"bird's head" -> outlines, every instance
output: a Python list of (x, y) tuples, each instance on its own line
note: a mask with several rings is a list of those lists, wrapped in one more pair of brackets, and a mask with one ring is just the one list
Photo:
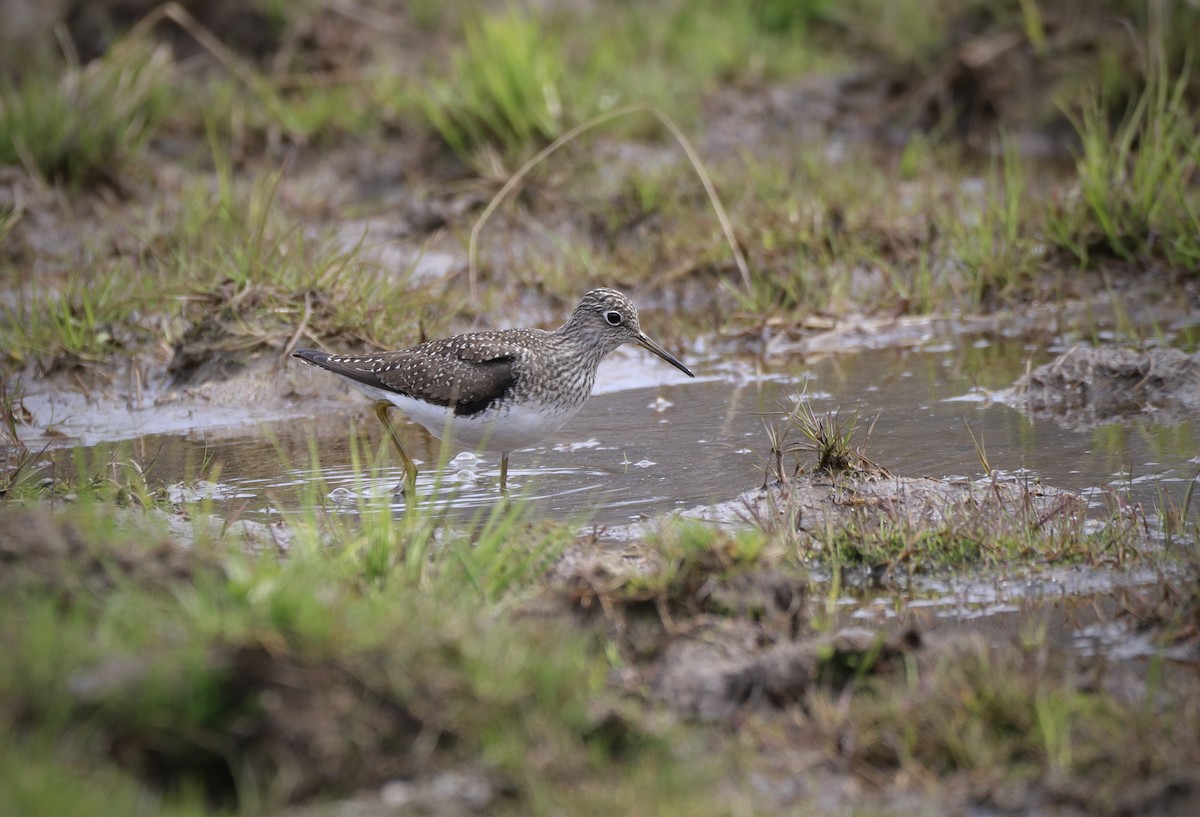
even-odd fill
[(563, 329), (582, 338), (588, 343), (601, 348), (605, 354), (626, 343), (634, 343), (650, 351), (690, 376), (695, 376), (688, 368), (642, 332), (636, 307), (629, 298), (617, 290), (609, 288), (598, 288), (590, 291), (584, 295)]

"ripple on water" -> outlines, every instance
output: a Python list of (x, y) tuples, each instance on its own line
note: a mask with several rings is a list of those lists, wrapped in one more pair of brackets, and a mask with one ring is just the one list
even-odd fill
[[(886, 350), (778, 365), (772, 369), (734, 357), (698, 364), (709, 379), (689, 380), (636, 351), (605, 361), (603, 388), (570, 423), (537, 449), (514, 452), (509, 466), (515, 492), (530, 499), (547, 516), (617, 525), (640, 517), (726, 499), (762, 484), (770, 447), (764, 426), (780, 422), (792, 399), (804, 394), (818, 412), (837, 411), (842, 418), (859, 417), (858, 441), (873, 460), (899, 475), (979, 479), (981, 450), (997, 479), (1026, 480), (1088, 492), (1088, 500), (1098, 511), (1120, 502), (1154, 507), (1168, 496), (1179, 507), (1200, 463), (1200, 431), (1196, 424), (1157, 426), (1133, 420), (1087, 431), (1064, 429), (1047, 420), (1028, 419), (1011, 407), (981, 399), (987, 390), (1007, 387), (1024, 369), (1029, 353), (1020, 341), (994, 340), (985, 348), (957, 345), (944, 351)], [(152, 463), (152, 477), (170, 485), (208, 476), (209, 464), (220, 466), (220, 480), (241, 500), (262, 497), (264, 506), (294, 508), (314, 495), (324, 500), (337, 488), (358, 492), (362, 478), (349, 444), (352, 425), (364, 438), (361, 451), (382, 452), (382, 463), (393, 462), (367, 404), (347, 401), (341, 411), (323, 410), (308, 420), (265, 423), (242, 429), (135, 437), (125, 443), (140, 463)], [(498, 456), (457, 455), (438, 473), (439, 445), (414, 425), (397, 424), (406, 449), (422, 463), (418, 485), (429, 501), (458, 512), (489, 506), (497, 500)], [(370, 490), (387, 494), (400, 480), (399, 468), (374, 471)], [(321, 469), (293, 467), (310, 461), (315, 449)], [(803, 441), (793, 428), (788, 443)], [(638, 389), (604, 392), (633, 384)]]

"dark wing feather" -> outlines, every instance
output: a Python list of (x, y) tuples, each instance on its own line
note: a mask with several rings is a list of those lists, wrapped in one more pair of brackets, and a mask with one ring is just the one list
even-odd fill
[(517, 377), (514, 368), (514, 358), (506, 356), (476, 362), (464, 361), (458, 358), (434, 358), (410, 355), (391, 370), (381, 371), (376, 375), (385, 388), (440, 405), (453, 407), (455, 415), (471, 415), (484, 410), (494, 401), (503, 397), (515, 385)]
[(496, 400), (504, 397), (517, 381), (515, 350), (498, 345), (491, 348), (462, 349), (445, 341), (435, 341), (413, 349), (372, 355), (340, 356), (314, 350), (296, 350), (294, 356), (354, 381), (442, 406), (452, 407), (456, 415), (471, 415), (484, 410)]

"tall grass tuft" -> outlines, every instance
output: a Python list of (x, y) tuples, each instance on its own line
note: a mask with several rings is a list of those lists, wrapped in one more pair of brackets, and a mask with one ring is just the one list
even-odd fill
[(550, 141), (562, 131), (565, 117), (561, 95), (565, 67), (559, 45), (538, 20), (511, 8), (507, 13), (481, 16), (466, 23), (464, 44), (454, 56), (449, 77), (432, 82), (420, 105), (429, 121), (454, 152), (469, 160), (479, 148), (488, 145), (516, 154), (529, 151), (535, 145)]
[(133, 320), (139, 303), (137, 280), (128, 265), (120, 264), (108, 270), (73, 272), (60, 292), (47, 291), (33, 287), (19, 287), (8, 302), (0, 305), (0, 345), (5, 350), (1, 359), (18, 367), (33, 362), (43, 371), (100, 361), (121, 348), (126, 341), (140, 338), (143, 333)]
[(1053, 203), (1047, 216), (1048, 238), (1072, 253), (1083, 267), (1090, 267), (1098, 257), (1111, 256), (1133, 262), (1160, 260), (1173, 268), (1191, 270), (1200, 269), (1200, 191), (1197, 169), (1200, 164), (1200, 114), (1191, 109), (1186, 98), (1188, 87), (1186, 71), (1173, 83), (1162, 70), (1151, 71), (1145, 89), (1112, 132), (1113, 113), (1108, 102), (1097, 93), (1086, 104), (1075, 124), (1082, 144), (1077, 161), (1078, 187), (1069, 198)]
[(153, 135), (170, 101), (171, 55), (166, 46), (152, 47), (141, 42), (126, 42), (84, 67), (70, 66), (60, 74), (32, 73), (20, 81), (0, 81), (0, 164), (20, 164), (46, 178), (72, 186), (83, 186), (106, 180), (113, 181), (122, 162), (134, 155)]
[(963, 266), (966, 297), (972, 307), (984, 305), (1028, 290), (1038, 278), (1040, 249), (1038, 243), (1030, 233), (1028, 211), (1030, 206), (1026, 168), (1018, 152), (1010, 145), (1006, 145), (998, 166), (989, 175), (987, 197), (974, 217), (957, 219), (951, 224), (950, 239), (954, 254)]
[(303, 337), (385, 345), (394, 332), (403, 334), (417, 323), (423, 295), (411, 285), (405, 270), (392, 270), (360, 256), (361, 243), (326, 230), (307, 229), (297, 224), (280, 199), (285, 180), (282, 171), (263, 172), (246, 181), (238, 178), (227, 151), (212, 131), (212, 152), (216, 172), (215, 185), (202, 182), (188, 185), (159, 213), (160, 223), (150, 225), (146, 243), (155, 249), (152, 259), (162, 285), (177, 296), (180, 314), (197, 338), (213, 350), (223, 349), (241, 354), (275, 349), (282, 358)]

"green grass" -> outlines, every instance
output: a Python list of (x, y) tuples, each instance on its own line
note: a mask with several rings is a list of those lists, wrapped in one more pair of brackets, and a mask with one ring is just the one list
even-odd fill
[(917, 779), (956, 780), (971, 787), (977, 799), (1016, 808), (1034, 793), (1090, 814), (1107, 815), (1150, 809), (1171, 778), (1195, 762), (1193, 734), (1200, 713), (1185, 687), (1156, 681), (1127, 696), (1115, 694), (1102, 679), (1097, 688), (1079, 676), (1045, 639), (1045, 632), (1031, 636), (1025, 645), (990, 646), (978, 637), (928, 651), (922, 660), (910, 660), (903, 674), (866, 680), (857, 694), (812, 700), (804, 723), (847, 749), (843, 759), (854, 767), (878, 775), (902, 774)]
[(803, 441), (795, 445), (795, 450), (811, 452), (816, 456), (815, 470), (828, 475), (838, 475), (870, 472), (875, 470), (862, 454), (863, 446), (853, 447), (852, 443), (858, 430), (858, 415), (843, 419), (838, 411), (819, 416), (807, 401), (799, 400), (787, 419), (801, 434)]
[[(770, 446), (768, 454), (764, 459), (764, 485), (770, 481), (786, 482), (809, 470), (821, 475), (834, 478), (886, 473), (864, 456), (866, 438), (858, 445), (853, 444), (859, 429), (857, 414), (844, 419), (839, 410), (818, 415), (808, 400), (802, 396), (795, 400), (790, 409), (770, 416), (770, 420), (764, 419), (764, 427)], [(802, 459), (806, 453), (815, 457), (811, 470)], [(794, 461), (785, 467), (785, 460), (791, 454)], [(864, 435), (869, 438), (869, 427)]]
[(643, 54), (659, 54), (672, 73), (690, 77), (703, 89), (717, 83), (753, 80), (775, 80), (784, 78), (814, 64), (813, 49), (805, 39), (812, 23), (828, 19), (835, 4), (822, 0), (787, 2), (783, 0), (735, 0), (731, 3), (708, 0), (686, 0), (675, 5), (661, 30), (649, 19), (633, 17), (639, 27), (647, 27), (650, 36), (661, 38), (658, 42), (651, 40)]
[(193, 367), (211, 360), (245, 362), (249, 356), (273, 351), (281, 354), (289, 344), (318, 342), (380, 347), (413, 339), (420, 323), (432, 331), (455, 314), (454, 295), (443, 295), (447, 308), (424, 316), (422, 306), (431, 296), (411, 284), (404, 270), (389, 269), (361, 258), (354, 237), (339, 237), (325, 228), (311, 229), (278, 202), (282, 172), (264, 172), (247, 181), (237, 175), (219, 148), (215, 184), (202, 177), (189, 180), (175, 196), (146, 209), (129, 228), (138, 236), (140, 251), (119, 256), (97, 256), (89, 268), (70, 272), (58, 289), (41, 280), (15, 289), (13, 298), (0, 305), (0, 340), (5, 348), (4, 363), (15, 370), (33, 362), (40, 371), (72, 368), (136, 354), (155, 343), (175, 349), (177, 374), (187, 377)]
[[(724, 82), (773, 80), (796, 75), (819, 61), (805, 36), (811, 24), (829, 18), (831, 4), (824, 0), (720, 3), (709, 0), (684, 0), (651, 10), (628, 5), (615, 15), (609, 9), (578, 13), (561, 12), (540, 17), (513, 8), (465, 20), (462, 43), (452, 52), (448, 71), (432, 76), (418, 98), (418, 106), (431, 126), (455, 153), (482, 169), (486, 167), (484, 148), (494, 149), (505, 159), (523, 158), (582, 119), (626, 103), (653, 105), (686, 123), (693, 121), (699, 96)], [(649, 120), (615, 125), (617, 132), (650, 135)]]
[(121, 352), (127, 341), (144, 341), (148, 333), (136, 325), (136, 316), (142, 301), (138, 296), (142, 286), (140, 279), (126, 263), (98, 272), (81, 271), (70, 274), (61, 292), (31, 285), (17, 289), (12, 300), (0, 306), (0, 344), (5, 350), (6, 363), (18, 368), (32, 362), (44, 371), (100, 363)]
[[(822, 38), (809, 30), (830, 17), (834, 4), (819, 0), (801, 2), (741, 0), (720, 3), (713, 0), (676, 0), (651, 6), (628, 5), (617, 15), (604, 8), (587, 14), (572, 25), (564, 25), (572, 56), (572, 96), (591, 101), (601, 111), (625, 104), (644, 103), (664, 111), (690, 132), (699, 124), (704, 98), (724, 86), (785, 81), (820, 68), (833, 68), (845, 63), (836, 49), (821, 49)], [(662, 139), (662, 133), (648, 120), (615, 123), (613, 132), (645, 139)]]
[(850, 0), (839, 5), (836, 18), (856, 42), (898, 66), (914, 67), (923, 72), (930, 72), (936, 64), (940, 53), (948, 42), (951, 25), (970, 0), (901, 0), (891, 3), (881, 3), (874, 0)]
[(1027, 540), (1006, 536), (985, 536), (979, 532), (952, 528), (924, 529), (884, 523), (877, 528), (848, 525), (837, 530), (831, 540), (821, 547), (828, 548), (831, 563), (847, 567), (860, 566), (897, 565), (918, 572), (934, 569), (983, 564), (1004, 564), (1032, 557)]
[(8, 78), (0, 83), (0, 164), (19, 164), (51, 181), (79, 189), (98, 182), (120, 183), (124, 164), (138, 155), (171, 108), (172, 59), (167, 49), (130, 41), (112, 49), (106, 56), (84, 67), (68, 66), (60, 72), (33, 71), (19, 81)]
[(1077, 161), (1078, 186), (1069, 196), (1054, 202), (1047, 216), (1047, 233), (1051, 240), (1075, 256), (1083, 268), (1093, 267), (1104, 257), (1115, 257), (1132, 263), (1161, 262), (1177, 273), (1190, 274), (1200, 265), (1200, 197), (1195, 184), (1195, 169), (1200, 160), (1200, 119), (1186, 98), (1190, 86), (1185, 76), (1172, 82), (1160, 70), (1150, 73), (1144, 90), (1112, 130), (1112, 106), (1097, 94), (1089, 99), (1075, 125), (1082, 144)]
[(349, 78), (301, 74), (272, 78), (245, 66), (238, 74), (218, 74), (201, 78), (185, 75), (178, 83), (179, 92), (195, 100), (195, 104), (175, 113), (170, 124), (177, 130), (199, 140), (214, 132), (232, 155), (244, 160), (254, 160), (282, 145), (329, 149), (360, 142), (370, 144), (395, 114), (391, 109), (412, 92), (406, 78), (390, 74), (375, 66), (367, 66)]
[(1003, 490), (977, 486), (971, 498), (943, 500), (936, 512), (939, 521), (913, 521), (920, 512), (890, 510), (886, 504), (877, 512), (861, 511), (846, 524), (828, 527), (814, 542), (815, 551), (835, 565), (846, 567), (885, 567), (916, 573), (968, 567), (1071, 563), (1111, 566), (1126, 564), (1154, 551), (1146, 551), (1137, 529), (1138, 521), (1114, 507), (1097, 531), (1087, 525), (1077, 501), (1065, 495), (1046, 507), (1035, 509), (1029, 497), (1020, 496), (1023, 489)]
[(198, 817), (224, 813), (213, 809), (203, 801), (201, 794), (165, 796), (148, 790), (133, 775), (108, 767), (97, 768), (86, 760), (86, 751), (68, 740), (57, 746), (45, 739), (20, 739), (4, 728), (0, 733), (0, 809), (3, 813), (31, 817), (55, 817), (68, 814), (77, 817), (102, 817), (113, 814), (152, 814), (164, 817)]
[[(851, 309), (918, 311), (923, 304), (939, 302), (949, 288), (944, 274), (933, 275), (931, 265), (943, 253), (929, 227), (951, 211), (953, 196), (946, 191), (947, 176), (935, 171), (921, 174), (917, 180), (905, 181), (906, 168), (893, 162), (889, 155), (868, 147), (845, 147), (818, 141), (796, 152), (746, 158), (746, 168), (724, 167), (718, 174), (718, 184), (734, 202), (731, 207), (753, 269), (755, 286), (742, 301), (742, 308), (751, 315), (840, 314)], [(944, 164), (955, 157), (952, 149), (936, 154)]]
[(182, 319), (187, 334), (167, 339), (174, 345), (196, 343), (201, 359), (210, 352), (242, 355), (267, 351), (281, 352), (289, 343), (321, 342), (377, 346), (400, 343), (416, 334), (419, 321), (437, 331), (421, 307), (429, 297), (410, 283), (404, 269), (389, 269), (359, 257), (359, 246), (326, 230), (306, 228), (298, 214), (284, 209), (279, 200), (280, 186), (285, 183), (282, 172), (263, 172), (247, 182), (239, 178), (217, 147), (216, 185), (197, 180), (182, 190), (177, 203), (154, 212), (141, 229), (153, 253), (148, 260), (149, 270), (176, 301), (171, 310)]
[(706, 582), (727, 578), (753, 568), (760, 561), (766, 542), (762, 533), (753, 529), (747, 529), (730, 534), (710, 524), (680, 520), (661, 529), (647, 541), (654, 565), (654, 570), (631, 577), (624, 590), (633, 597), (656, 597), (673, 602), (689, 603)]
[(563, 96), (565, 68), (558, 39), (539, 19), (520, 13), (514, 6), (503, 13), (483, 15), (465, 22), (463, 45), (452, 55), (450, 68), (445, 77), (431, 80), (420, 103), (429, 123), (453, 151), (465, 159), (473, 160), (477, 151), (488, 145), (514, 156), (522, 156), (559, 135), (572, 112)]
[(0, 208), (0, 246), (3, 246), (18, 225), (23, 215), (22, 211), (16, 207), (14, 203), (9, 203)]
[(996, 161), (986, 180), (987, 195), (973, 212), (964, 213), (950, 224), (950, 253), (964, 268), (960, 301), (977, 308), (988, 304), (1009, 302), (1034, 291), (1042, 271), (1037, 240), (1032, 233), (1038, 224), (1031, 213), (1036, 208), (1028, 186), (1028, 167), (1013, 147), (1006, 146), (1002, 158)]

